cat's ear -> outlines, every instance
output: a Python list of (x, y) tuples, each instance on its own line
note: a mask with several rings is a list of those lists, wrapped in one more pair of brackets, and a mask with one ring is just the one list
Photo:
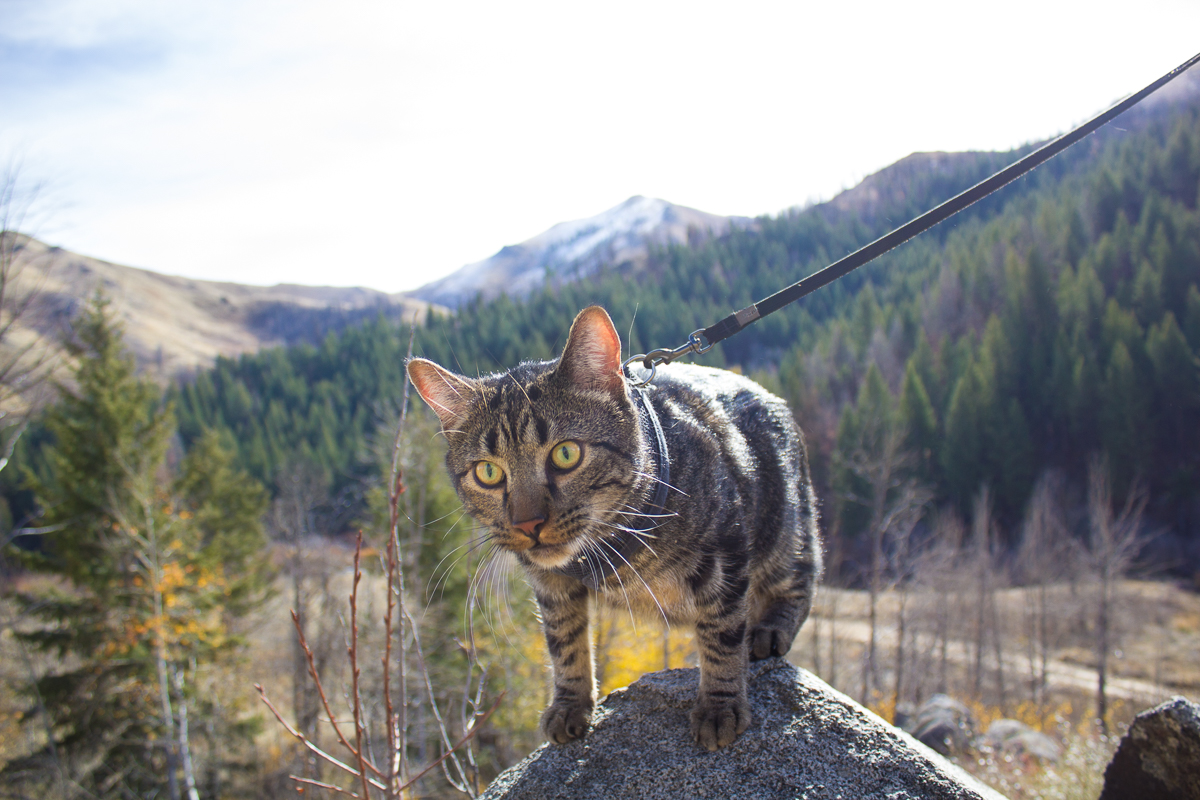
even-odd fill
[(447, 431), (455, 429), (459, 420), (465, 416), (476, 392), (474, 385), (467, 379), (454, 374), (427, 359), (413, 358), (407, 364), (407, 373), (415, 388), (428, 405), (433, 409), (440, 419), (443, 429)]
[(623, 396), (627, 393), (621, 371), (621, 344), (619, 336), (610, 318), (604, 309), (599, 306), (591, 306), (580, 312), (573, 323), (557, 371), (578, 388), (601, 391)]

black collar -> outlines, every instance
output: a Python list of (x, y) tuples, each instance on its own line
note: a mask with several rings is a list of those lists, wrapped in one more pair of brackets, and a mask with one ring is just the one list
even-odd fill
[(596, 545), (604, 550), (603, 554), (588, 551), (562, 566), (552, 569), (556, 573), (578, 580), (594, 591), (621, 565), (631, 563), (634, 556), (647, 547), (643, 536), (661, 524), (670, 477), (669, 453), (661, 424), (646, 391), (638, 387), (630, 387), (637, 406), (640, 410), (639, 417), (645, 416), (654, 434), (657, 468), (657, 489), (652, 501), (640, 512), (644, 515), (627, 522), (625, 529), (617, 529), (613, 535), (598, 541)]

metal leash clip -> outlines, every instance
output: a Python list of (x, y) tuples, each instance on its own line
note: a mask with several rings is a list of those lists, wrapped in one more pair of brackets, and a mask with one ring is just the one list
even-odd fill
[(716, 344), (705, 344), (701, 337), (705, 329), (698, 329), (689, 335), (686, 343), (674, 349), (666, 348), (653, 349), (649, 354), (640, 354), (632, 356), (622, 364), (622, 370), (639, 360), (644, 368), (650, 370), (649, 376), (640, 381), (631, 380), (631, 386), (638, 387), (648, 385), (656, 375), (657, 365), (667, 364), (681, 357), (690, 353), (701, 355), (711, 350)]

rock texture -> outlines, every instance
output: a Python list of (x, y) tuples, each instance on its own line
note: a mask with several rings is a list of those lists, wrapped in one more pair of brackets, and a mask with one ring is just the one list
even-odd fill
[(1200, 706), (1181, 697), (1175, 697), (1170, 701), (1137, 716), (1105, 771), (1105, 781), (1100, 800), (1121, 800), (1136, 798), (1160, 800), (1200, 800)]
[(743, 800), (866, 798), (948, 798), (1002, 800), (1002, 796), (813, 676), (778, 658), (752, 664), (749, 697), (755, 720), (733, 744), (712, 754), (698, 748), (690, 739), (688, 715), (696, 696), (698, 670), (673, 670), (649, 674), (625, 689), (611, 693), (598, 707), (588, 736), (565, 746), (543, 745), (523, 762), (499, 776), (483, 796), (485, 800), (564, 800), (602, 798), (648, 800), (677, 800), (681, 798), (736, 798)]

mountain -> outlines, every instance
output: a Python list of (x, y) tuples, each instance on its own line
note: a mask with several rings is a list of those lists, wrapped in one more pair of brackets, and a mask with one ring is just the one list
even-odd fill
[(23, 234), (5, 234), (4, 251), (10, 254), (16, 292), (30, 295), (32, 303), (0, 346), (17, 346), (41, 340), (54, 352), (78, 308), (99, 290), (112, 300), (112, 308), (124, 326), (126, 342), (143, 368), (162, 382), (212, 365), (218, 356), (232, 357), (269, 347), (318, 340), (326, 333), (380, 314), (390, 318), (423, 319), (429, 304), (401, 295), (392, 295), (366, 288), (311, 287), (285, 284), (263, 287), (189, 279), (116, 264), (55, 247)]
[(416, 298), (454, 308), (479, 295), (488, 300), (503, 293), (513, 296), (524, 296), (541, 286), (548, 277), (555, 283), (565, 283), (592, 275), (604, 265), (643, 264), (651, 246), (658, 245), (698, 243), (711, 236), (719, 236), (733, 227), (749, 227), (754, 221), (743, 217), (725, 217), (670, 203), (660, 199), (633, 196), (619, 205), (592, 217), (557, 224), (538, 236), (516, 245), (506, 246), (489, 258), (463, 267), (451, 275), (422, 287), (411, 293)]
[(532, 240), (504, 248), (492, 258), (469, 266), (412, 294), (389, 294), (368, 288), (315, 287), (286, 284), (264, 287), (190, 279), (117, 264), (66, 250), (18, 233), (5, 234), (3, 251), (11, 257), (15, 291), (29, 294), (34, 301), (0, 343), (0, 350), (34, 344), (34, 350), (60, 354), (62, 337), (78, 308), (98, 290), (106, 294), (125, 329), (126, 341), (141, 368), (163, 383), (211, 366), (218, 356), (234, 357), (268, 347), (319, 342), (327, 335), (377, 316), (423, 322), (431, 303), (454, 307), (482, 292), (486, 298), (500, 293), (525, 294), (541, 285), (547, 275), (564, 284), (595, 273), (602, 265), (643, 264), (651, 246), (702, 241), (736, 226), (753, 225), (749, 219), (721, 217), (652, 198), (634, 197), (616, 207), (589, 219), (560, 223)]

